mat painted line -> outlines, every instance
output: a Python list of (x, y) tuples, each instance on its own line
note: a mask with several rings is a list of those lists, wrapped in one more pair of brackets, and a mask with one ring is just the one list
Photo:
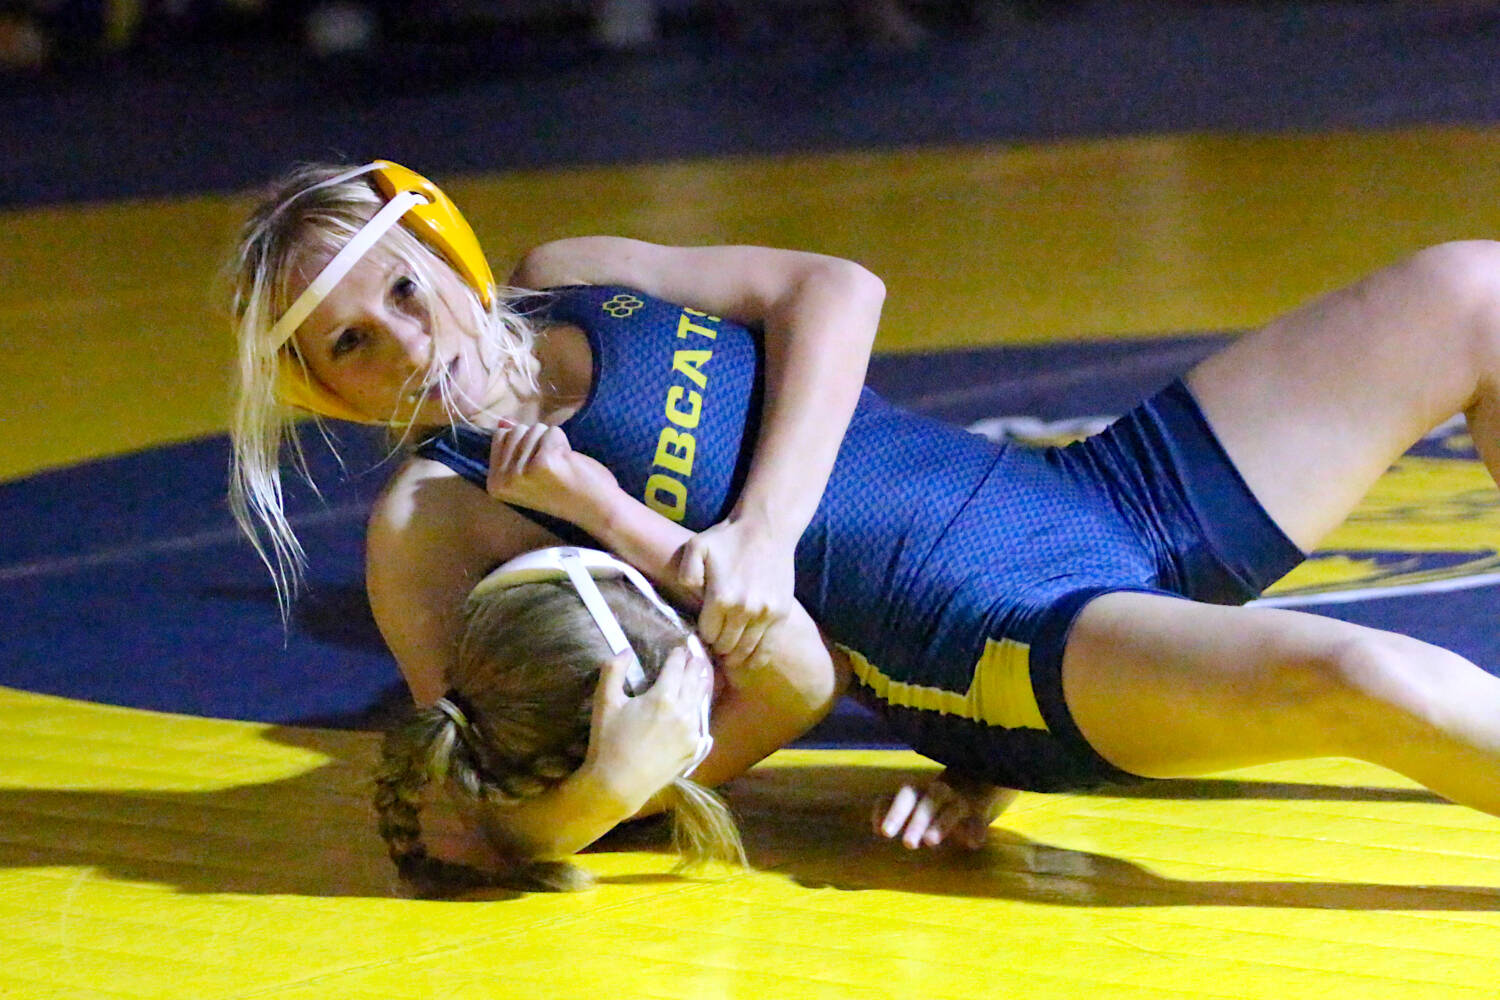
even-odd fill
[[(229, 544), (245, 540), (244, 534), (237, 528), (219, 528), (182, 536), (74, 555), (26, 562), (0, 568), (0, 583), (19, 580), (60, 576), (106, 565), (146, 560), (154, 556), (178, 553)], [(295, 527), (307, 527), (341, 522), (346, 519), (362, 519), (368, 515), (368, 503), (349, 503), (288, 519)]]
[(1302, 606), (1344, 604), (1388, 598), (1478, 589), (1500, 584), (1500, 572), (1443, 580), (1425, 581), (1416, 583), (1342, 591), (1330, 591), (1321, 593), (1292, 595), (1257, 599), (1248, 603), (1253, 606), (1286, 608)]

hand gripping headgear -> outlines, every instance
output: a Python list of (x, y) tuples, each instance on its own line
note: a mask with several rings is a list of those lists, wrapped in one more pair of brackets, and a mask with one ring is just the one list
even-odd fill
[[(529, 583), (566, 578), (570, 580), (604, 637), (613, 656), (630, 651), (633, 658), (627, 670), (626, 687), (630, 695), (641, 695), (648, 687), (644, 673), (618, 621), (595, 584), (594, 579), (624, 578), (670, 621), (681, 624), (681, 617), (659, 595), (639, 571), (609, 554), (598, 550), (569, 547), (553, 547), (526, 553), (501, 565), (474, 587), (473, 594)], [(690, 774), (707, 757), (713, 743), (709, 730), (712, 695), (711, 688), (698, 709), (698, 744), (694, 756), (681, 773)], [(686, 644), (693, 655), (704, 658), (707, 654), (698, 637), (689, 630)]]

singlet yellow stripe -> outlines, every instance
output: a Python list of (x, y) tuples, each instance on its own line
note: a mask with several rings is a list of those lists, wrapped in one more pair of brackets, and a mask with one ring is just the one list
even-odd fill
[(954, 715), (998, 727), (1048, 730), (1035, 697), (1029, 674), (1029, 646), (1009, 639), (989, 639), (976, 667), (970, 688), (963, 694), (938, 688), (894, 680), (882, 672), (857, 651), (840, 646), (849, 658), (855, 676), (879, 698), (896, 706)]

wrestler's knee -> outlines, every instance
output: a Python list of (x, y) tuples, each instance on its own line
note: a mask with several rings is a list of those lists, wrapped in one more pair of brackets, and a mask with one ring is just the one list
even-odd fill
[(1352, 626), (1288, 668), (1288, 691), (1298, 694), (1339, 752), (1369, 759), (1372, 752), (1394, 741), (1407, 740), (1430, 728), (1441, 705), (1439, 688), (1444, 671), (1463, 662), (1459, 656), (1405, 636)]
[(1400, 293), (1415, 297), (1432, 316), (1452, 320), (1446, 327), (1456, 332), (1478, 334), (1475, 346), (1490, 360), (1500, 355), (1496, 349), (1500, 336), (1500, 241), (1469, 240), (1438, 244), (1418, 252), (1396, 267), (1397, 276), (1407, 284)]

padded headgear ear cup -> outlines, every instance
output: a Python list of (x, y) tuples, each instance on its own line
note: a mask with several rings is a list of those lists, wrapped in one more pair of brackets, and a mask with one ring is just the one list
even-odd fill
[(378, 423), (370, 417), (353, 408), (305, 367), (290, 343), (280, 350), (277, 356), (278, 368), (276, 384), (277, 395), (283, 403), (323, 416), (356, 423)]
[(420, 194), (428, 200), (409, 209), (402, 218), (402, 222), (429, 246), (442, 255), (479, 297), (487, 309), (494, 304), (495, 283), (491, 269), (470, 226), (454, 204), (435, 184), (413, 171), (390, 161), (378, 160), (373, 163), (372, 175), (377, 187), (388, 201), (401, 192), (412, 191)]

